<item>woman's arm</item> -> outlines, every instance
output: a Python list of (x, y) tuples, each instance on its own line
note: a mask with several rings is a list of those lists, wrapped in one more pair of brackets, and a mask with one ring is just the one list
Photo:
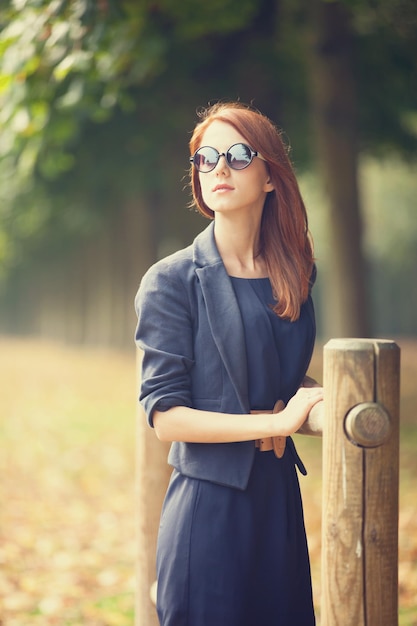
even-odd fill
[(199, 443), (221, 443), (253, 440), (273, 436), (289, 436), (298, 430), (303, 424), (312, 408), (323, 399), (323, 390), (319, 387), (309, 388), (301, 387), (281, 412), (274, 414), (230, 414), (200, 410), (181, 406), (176, 406), (166, 411), (155, 410), (153, 416), (153, 422), (157, 436), (162, 441), (179, 441)]

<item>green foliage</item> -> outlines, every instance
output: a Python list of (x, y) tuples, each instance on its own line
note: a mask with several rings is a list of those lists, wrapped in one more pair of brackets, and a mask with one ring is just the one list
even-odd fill
[(128, 107), (130, 103), (125, 90), (128, 85), (145, 81), (152, 74), (158, 71), (158, 60), (164, 47), (162, 38), (155, 33), (147, 34), (143, 5), (139, 2), (130, 20), (128, 2), (125, 13), (112, 11), (106, 4), (87, 0), (58, 0), (54, 2), (27, 0), (10, 4), (7, 11), (3, 10), (3, 21), (6, 25), (1, 34), (0, 49), (1, 120), (3, 128), (3, 155), (12, 154), (15, 158), (14, 166), (18, 175), (26, 176), (32, 174), (37, 164), (45, 178), (52, 178), (72, 168), (73, 160), (68, 147), (79, 139), (80, 129), (85, 118), (101, 122), (108, 120), (111, 110), (117, 105)]
[[(28, 256), (42, 233), (51, 231), (51, 223), (63, 232), (75, 229), (80, 219), (62, 220), (62, 215), (81, 215), (86, 207), (81, 208), (78, 195), (65, 188), (65, 178), (69, 172), (76, 172), (76, 148), (83, 144), (86, 125), (107, 123), (115, 108), (126, 110), (133, 107), (126, 90), (129, 85), (147, 80), (158, 71), (158, 60), (164, 46), (162, 38), (147, 30), (144, 17), (145, 6), (141, 3), (126, 2), (123, 7), (86, 0), (17, 0), (0, 9), (0, 20), (4, 27), (0, 35), (0, 194), (2, 210), (0, 225), (0, 262), (5, 269), (12, 261), (21, 259), (23, 252)], [(54, 197), (54, 181), (61, 182)], [(57, 221), (54, 213), (64, 210)], [(80, 211), (70, 209), (72, 204), (79, 207)], [(74, 179), (68, 187), (74, 188)]]
[[(6, 0), (0, 8), (0, 263), (7, 273), (7, 264), (28, 258), (37, 250), (51, 245), (51, 233), (58, 249), (69, 238), (94, 230), (129, 199), (158, 195), (161, 203), (167, 205), (166, 229), (175, 229), (171, 205), (177, 201), (173, 189), (180, 189), (187, 169), (187, 135), (193, 127), (193, 111), (210, 101), (229, 98), (252, 102), (286, 129), (298, 170), (307, 164), (312, 150), (308, 111), (309, 104), (308, 45), (309, 12), (304, 3), (287, 0), (241, 0), (237, 9), (235, 0), (213, 0), (208, 3), (185, 0)], [(417, 70), (416, 5), (410, 0), (379, 0), (371, 4), (362, 0), (344, 0), (353, 20), (357, 59), (356, 67), (361, 118), (360, 138), (363, 150), (376, 152), (400, 147), (408, 156), (416, 151)]]
[(415, 3), (408, 0), (398, 0), (391, 2), (380, 0), (373, 8), (367, 7), (356, 14), (354, 23), (357, 34), (357, 46), (358, 62), (356, 66), (358, 83), (360, 87), (361, 131), (362, 144), (365, 150), (380, 155), (386, 154), (390, 151), (399, 151), (405, 157), (416, 154), (417, 142), (417, 130), (415, 120), (417, 108), (417, 85), (415, 78), (417, 71), (417, 8)]
[(173, 29), (178, 37), (196, 40), (211, 33), (222, 35), (232, 33), (246, 28), (257, 12), (257, 3), (252, 0), (241, 0), (237, 11), (236, 0), (212, 0), (208, 2), (197, 2), (193, 0), (183, 0), (179, 2), (175, 0), (163, 0), (153, 4), (153, 9), (160, 13)]

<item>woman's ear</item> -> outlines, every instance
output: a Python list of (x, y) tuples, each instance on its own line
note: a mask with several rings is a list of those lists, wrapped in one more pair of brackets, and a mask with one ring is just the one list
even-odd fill
[(270, 177), (269, 176), (266, 182), (265, 181), (264, 190), (266, 192), (270, 192), (274, 190), (274, 186), (271, 181)]

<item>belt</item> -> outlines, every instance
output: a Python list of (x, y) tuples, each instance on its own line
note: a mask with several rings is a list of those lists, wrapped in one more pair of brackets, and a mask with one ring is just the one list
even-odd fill
[[(261, 452), (273, 450), (277, 458), (282, 458), (285, 451), (286, 443), (286, 436), (275, 436), (273, 437), (267, 437), (260, 439), (255, 440), (255, 447), (259, 449)], [(284, 409), (285, 405), (282, 400), (278, 400), (275, 404), (272, 410), (255, 410), (251, 411), (251, 414), (279, 413)]]

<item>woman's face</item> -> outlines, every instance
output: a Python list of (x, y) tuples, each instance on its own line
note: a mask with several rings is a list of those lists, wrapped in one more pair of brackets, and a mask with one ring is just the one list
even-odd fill
[[(273, 190), (273, 186), (270, 181), (266, 163), (258, 157), (254, 157), (249, 166), (241, 170), (232, 169), (228, 164), (225, 157), (221, 156), (216, 166), (212, 171), (205, 173), (200, 172), (199, 177), (202, 195), (205, 204), (216, 213), (230, 213), (243, 214), (248, 211), (253, 215), (261, 216), (267, 193)], [(248, 144), (247, 140), (232, 126), (222, 121), (213, 121), (208, 127), (203, 134), (200, 147), (207, 146), (213, 147), (220, 153), (226, 153), (231, 146), (237, 143)]]

